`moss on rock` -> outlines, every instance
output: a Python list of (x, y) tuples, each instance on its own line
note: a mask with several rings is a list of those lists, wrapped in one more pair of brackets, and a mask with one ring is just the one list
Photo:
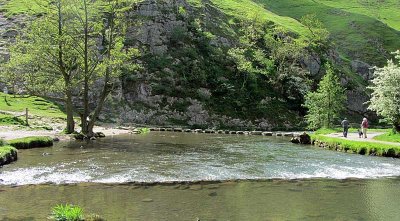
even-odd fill
[(35, 136), (31, 137), (22, 138), (11, 140), (7, 142), (9, 145), (14, 147), (18, 149), (27, 149), (39, 147), (48, 147), (53, 145), (53, 138), (47, 136), (41, 137), (43, 136)]
[(12, 162), (17, 160), (17, 149), (11, 146), (4, 146), (0, 147), (0, 166), (11, 163)]

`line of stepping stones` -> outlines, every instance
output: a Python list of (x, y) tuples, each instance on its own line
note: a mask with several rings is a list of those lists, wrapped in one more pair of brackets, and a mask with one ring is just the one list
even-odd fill
[(270, 136), (277, 136), (292, 137), (296, 137), (300, 135), (299, 133), (287, 132), (279, 132), (259, 131), (235, 131), (223, 130), (219, 130), (205, 129), (207, 130), (199, 129), (193, 129), (173, 128), (150, 128), (150, 131), (174, 132), (198, 133), (217, 134), (230, 134), (245, 135), (249, 135)]

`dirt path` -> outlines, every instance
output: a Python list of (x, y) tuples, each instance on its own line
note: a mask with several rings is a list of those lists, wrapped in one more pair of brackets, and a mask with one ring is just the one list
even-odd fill
[[(46, 130), (33, 130), (23, 129), (13, 126), (0, 126), (0, 139), (8, 140), (27, 137), (32, 136), (44, 136), (57, 137), (62, 140), (67, 140), (71, 139), (69, 135), (62, 134), (60, 130), (54, 130), (50, 131)], [(126, 130), (118, 129), (114, 127), (102, 127), (96, 126), (94, 129), (95, 132), (103, 132), (106, 136), (110, 136), (123, 134), (127, 134), (131, 131), (130, 130)]]
[(367, 138), (359, 138), (359, 137), (358, 133), (348, 133), (348, 134), (347, 138), (344, 138), (342, 133), (334, 133), (326, 135), (325, 136), (338, 138), (350, 140), (355, 141), (366, 141), (370, 142), (386, 144), (395, 145), (400, 145), (400, 143), (391, 142), (374, 140), (373, 138), (379, 135), (385, 134), (381, 132), (368, 132), (367, 134)]

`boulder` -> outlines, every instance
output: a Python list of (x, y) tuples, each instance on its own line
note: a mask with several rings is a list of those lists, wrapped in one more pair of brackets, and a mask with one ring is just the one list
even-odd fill
[(300, 138), (298, 137), (293, 137), (291, 140), (292, 143), (299, 144), (300, 142)]
[(303, 144), (311, 144), (311, 138), (308, 134), (304, 132), (304, 133), (299, 136), (300, 140), (300, 143)]

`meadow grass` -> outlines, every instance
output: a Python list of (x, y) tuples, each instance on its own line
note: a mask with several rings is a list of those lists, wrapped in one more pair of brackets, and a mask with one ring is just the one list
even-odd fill
[(8, 145), (12, 146), (18, 149), (27, 149), (39, 147), (48, 147), (53, 145), (53, 140), (51, 137), (45, 136), (31, 136), (33, 137), (28, 137), (15, 139), (7, 141)]
[(17, 95), (15, 98), (13, 95), (5, 94), (0, 92), (0, 110), (5, 111), (14, 112), (18, 112), (22, 115), (25, 111), (26, 108), (28, 108), (29, 115), (33, 115), (41, 117), (46, 117), (55, 118), (66, 119), (66, 115), (62, 110), (61, 106), (57, 104), (42, 98), (34, 96), (21, 96)]
[[(341, 133), (343, 132), (343, 128), (339, 127), (334, 127), (336, 128), (321, 128), (315, 131), (314, 134), (319, 135), (325, 135), (335, 133)], [(378, 128), (370, 128), (369, 127), (368, 132), (378, 132), (387, 133), (392, 129)], [(354, 133), (358, 132), (358, 128), (352, 127), (350, 127), (348, 132), (350, 133)]]
[(0, 0), (0, 3), (5, 4), (2, 6), (2, 10), (6, 11), (6, 16), (9, 17), (14, 15), (21, 14), (35, 15), (40, 14), (46, 11), (50, 1), (48, 0)]
[(1, 114), (0, 112), (0, 124), (1, 126), (10, 125), (24, 125), (27, 123), (21, 118), (19, 118), (12, 115), (6, 114)]
[(391, 131), (389, 132), (388, 132), (384, 134), (374, 137), (373, 139), (381, 141), (394, 142), (400, 142), (400, 135), (399, 133), (395, 133)]

